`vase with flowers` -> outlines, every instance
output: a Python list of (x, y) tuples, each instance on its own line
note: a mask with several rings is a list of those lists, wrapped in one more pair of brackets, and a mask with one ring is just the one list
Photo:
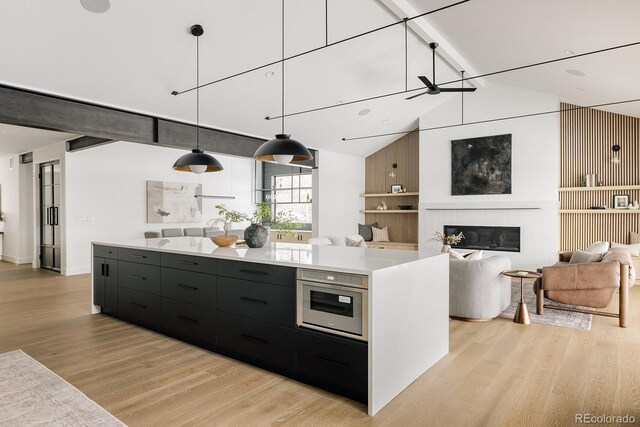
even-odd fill
[(439, 232), (434, 232), (434, 237), (430, 240), (441, 242), (443, 245), (441, 251), (443, 252), (447, 252), (450, 250), (451, 246), (460, 243), (464, 238), (463, 232), (456, 233), (449, 235)]

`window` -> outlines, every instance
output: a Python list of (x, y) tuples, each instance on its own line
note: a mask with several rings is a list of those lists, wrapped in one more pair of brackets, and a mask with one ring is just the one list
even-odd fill
[(296, 222), (301, 223), (301, 230), (311, 230), (312, 222), (312, 169), (269, 163), (256, 162), (262, 172), (256, 173), (258, 194), (257, 200), (270, 204), (274, 217), (281, 212), (291, 213)]

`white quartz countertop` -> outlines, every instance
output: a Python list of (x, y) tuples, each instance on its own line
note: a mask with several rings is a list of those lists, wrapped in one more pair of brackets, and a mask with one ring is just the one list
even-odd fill
[(244, 261), (267, 264), (309, 268), (359, 274), (369, 274), (375, 271), (410, 263), (429, 258), (447, 255), (440, 252), (423, 252), (404, 250), (380, 249), (339, 246), (325, 246), (291, 243), (269, 242), (262, 248), (232, 247), (218, 247), (209, 238), (193, 237), (177, 237), (173, 238), (140, 239), (121, 241), (97, 241), (92, 244), (181, 254)]

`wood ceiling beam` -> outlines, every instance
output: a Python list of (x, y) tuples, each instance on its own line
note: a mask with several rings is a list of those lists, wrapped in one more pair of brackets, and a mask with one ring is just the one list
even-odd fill
[[(408, 26), (416, 35), (426, 43), (436, 42), (439, 44), (436, 54), (455, 72), (459, 75), (460, 71), (465, 71), (466, 75), (471, 76), (480, 75), (447, 41), (434, 27), (429, 24), (425, 18), (421, 18), (409, 21)], [(381, 0), (379, 1), (401, 20), (407, 17), (415, 16), (421, 14), (406, 0)], [(469, 80), (468, 84), (474, 87), (484, 87), (486, 83), (482, 78)], [(425, 55), (432, 55), (425, 46)], [(456, 13), (454, 8), (448, 13)], [(457, 6), (463, 8), (465, 5)]]
[[(196, 129), (195, 125), (89, 103), (72, 99), (6, 86), (0, 85), (0, 123), (82, 135), (86, 135), (67, 142), (67, 150), (72, 151), (89, 148), (118, 140), (189, 150), (195, 148)], [(200, 148), (206, 151), (219, 154), (251, 158), (259, 146), (267, 140), (261, 138), (200, 126)], [(313, 150), (314, 159), (306, 162), (294, 163), (299, 166), (317, 167)]]

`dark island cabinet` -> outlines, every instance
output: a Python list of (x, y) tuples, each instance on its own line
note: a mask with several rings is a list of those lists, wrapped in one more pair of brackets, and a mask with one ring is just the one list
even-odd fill
[(101, 307), (103, 312), (177, 338), (363, 402), (367, 401), (368, 344), (325, 333), (296, 327), (296, 267), (290, 267), (150, 251), (142, 249), (122, 248), (94, 245), (93, 283), (95, 304)]
[(117, 272), (116, 249), (99, 246), (94, 247), (93, 272), (93, 304), (101, 306), (104, 313), (115, 314), (117, 310)]
[(296, 300), (295, 288), (292, 287), (221, 277), (218, 280), (218, 309), (221, 311), (285, 327), (295, 328)]

